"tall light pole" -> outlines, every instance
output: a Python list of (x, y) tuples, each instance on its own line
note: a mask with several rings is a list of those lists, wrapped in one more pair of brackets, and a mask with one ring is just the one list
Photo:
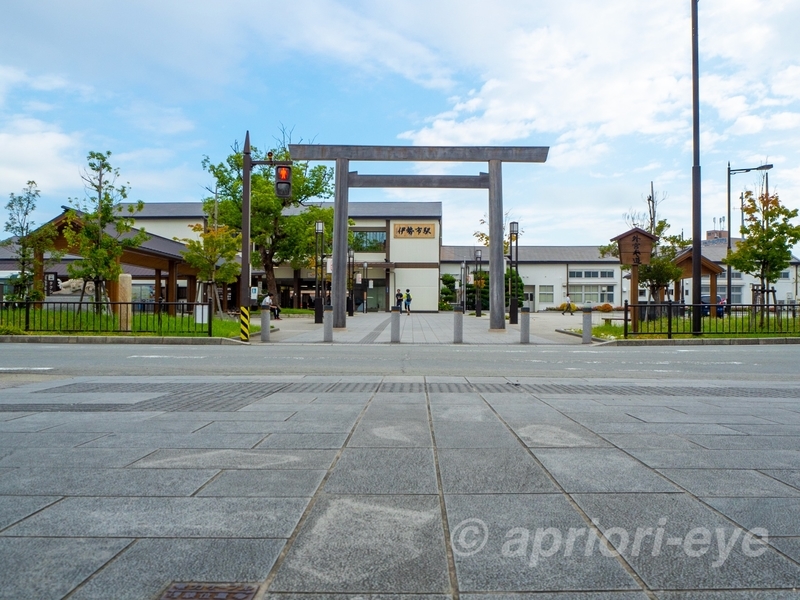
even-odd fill
[(348, 305), (347, 310), (348, 316), (354, 316), (354, 306), (355, 302), (354, 293), (354, 272), (355, 268), (354, 255), (354, 249), (351, 247), (348, 248), (348, 285), (349, 283)]
[(363, 268), (362, 278), (363, 296), (363, 313), (366, 314), (367, 313), (368, 283), (368, 263), (365, 261), (362, 266)]
[[(731, 169), (729, 161), (727, 168), (727, 239), (727, 249), (726, 258), (729, 258), (732, 250), (731, 231), (731, 175), (733, 174), (750, 172), (755, 170), (760, 171), (769, 171), (774, 165), (768, 164), (753, 168)], [(732, 298), (732, 276), (731, 267), (728, 263), (727, 268), (727, 287), (726, 310), (730, 315), (731, 296)], [(742, 228), (744, 228), (744, 219), (742, 210)], [(742, 208), (743, 210), (743, 199), (742, 201)], [(767, 178), (769, 173), (766, 173)]]
[(483, 280), (479, 277), (482, 270), (482, 249), (475, 249), (475, 257), (477, 265), (477, 271), (478, 275), (475, 279), (476, 301), (476, 317), (481, 317), (482, 301), (482, 290)]
[(322, 283), (324, 280), (324, 269), (323, 265), (324, 257), (324, 221), (316, 221), (315, 232), (316, 239), (315, 272), (315, 323), (319, 324), (323, 323), (323, 306)]
[[(509, 223), (510, 239), (509, 251), (510, 265), (509, 279), (514, 281), (510, 287), (509, 314), (509, 324), (518, 324), (518, 250), (519, 222), (513, 221)], [(517, 261), (515, 264), (515, 256)]]
[(698, 24), (698, 0), (691, 0), (692, 55), (693, 135), (692, 199), (692, 331), (693, 335), (700, 335), (702, 331), (701, 295), (701, 176), (699, 143), (700, 139), (699, 116), (699, 47)]
[(466, 311), (466, 292), (467, 270), (466, 261), (462, 261), (461, 268), (461, 294), (462, 308), (465, 313)]

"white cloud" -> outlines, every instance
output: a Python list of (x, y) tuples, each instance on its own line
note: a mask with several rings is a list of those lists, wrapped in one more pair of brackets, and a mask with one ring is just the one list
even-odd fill
[(171, 135), (188, 132), (194, 130), (195, 124), (183, 115), (183, 111), (179, 108), (159, 106), (151, 102), (135, 101), (126, 108), (117, 110), (118, 114), (128, 120), (137, 128), (147, 132), (162, 135)]

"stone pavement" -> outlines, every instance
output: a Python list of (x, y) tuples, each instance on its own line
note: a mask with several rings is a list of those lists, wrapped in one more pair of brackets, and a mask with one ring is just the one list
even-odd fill
[[(400, 314), (400, 344), (452, 344), (454, 333), (454, 312), (449, 312)], [(362, 344), (391, 343), (390, 313), (357, 313), (352, 317), (347, 317), (346, 328), (334, 330), (334, 343)], [(555, 344), (581, 344), (581, 338), (561, 333), (557, 329), (582, 328), (582, 314), (577, 312), (574, 316), (553, 312), (543, 313), (533, 313), (530, 317), (530, 343), (538, 345)], [(519, 325), (511, 325), (506, 322), (506, 331), (489, 331), (489, 313), (484, 313), (480, 318), (468, 314), (463, 317), (463, 344), (518, 344), (520, 340)], [(281, 331), (271, 334), (270, 342), (311, 343), (323, 341), (323, 325), (314, 323), (311, 317), (285, 318), (271, 323)], [(259, 342), (259, 333), (251, 335), (251, 341)], [(599, 313), (595, 318), (599, 321)]]
[(427, 377), (348, 377), (277, 375), (266, 377), (77, 377), (0, 387), (0, 598), (138, 599), (183, 598), (310, 600), (329, 598), (514, 600), (711, 600), (796, 599), (800, 574), (800, 385), (776, 382), (747, 385), (674, 380)]

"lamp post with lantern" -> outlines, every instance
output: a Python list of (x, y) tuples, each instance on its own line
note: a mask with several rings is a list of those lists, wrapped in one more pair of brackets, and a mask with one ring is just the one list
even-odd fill
[(325, 259), (324, 248), (324, 221), (316, 221), (315, 228), (316, 243), (315, 256), (315, 299), (314, 303), (315, 311), (315, 324), (319, 324), (323, 323), (323, 295), (322, 290), (324, 279), (324, 270), (323, 263)]
[(513, 282), (509, 287), (510, 292), (509, 307), (509, 324), (518, 324), (518, 251), (519, 223), (513, 220), (509, 225), (509, 252), (510, 268), (509, 277)]
[(475, 249), (475, 258), (477, 267), (474, 286), (475, 290), (476, 303), (475, 305), (476, 317), (481, 317), (482, 303), (482, 291), (483, 281), (481, 277), (482, 269), (482, 249)]

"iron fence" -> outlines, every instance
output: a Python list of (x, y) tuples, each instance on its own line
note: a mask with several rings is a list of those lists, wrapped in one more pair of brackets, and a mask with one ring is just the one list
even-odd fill
[[(704, 304), (697, 305), (671, 302), (663, 303), (629, 304), (626, 300), (624, 314), (624, 337), (635, 336), (665, 336), (670, 340), (673, 336), (714, 335), (733, 337), (784, 336), (800, 335), (800, 313), (796, 304), (718, 304), (714, 305)], [(692, 314), (695, 309), (701, 312), (701, 326), (699, 332), (694, 331)], [(634, 326), (634, 313), (637, 321)]]
[(56, 333), (66, 333), (147, 334), (179, 336), (193, 336), (206, 335), (211, 338), (213, 331), (213, 305), (211, 299), (206, 303), (164, 302), (99, 302), (51, 301), (6, 302), (0, 303), (0, 326), (27, 332)]

